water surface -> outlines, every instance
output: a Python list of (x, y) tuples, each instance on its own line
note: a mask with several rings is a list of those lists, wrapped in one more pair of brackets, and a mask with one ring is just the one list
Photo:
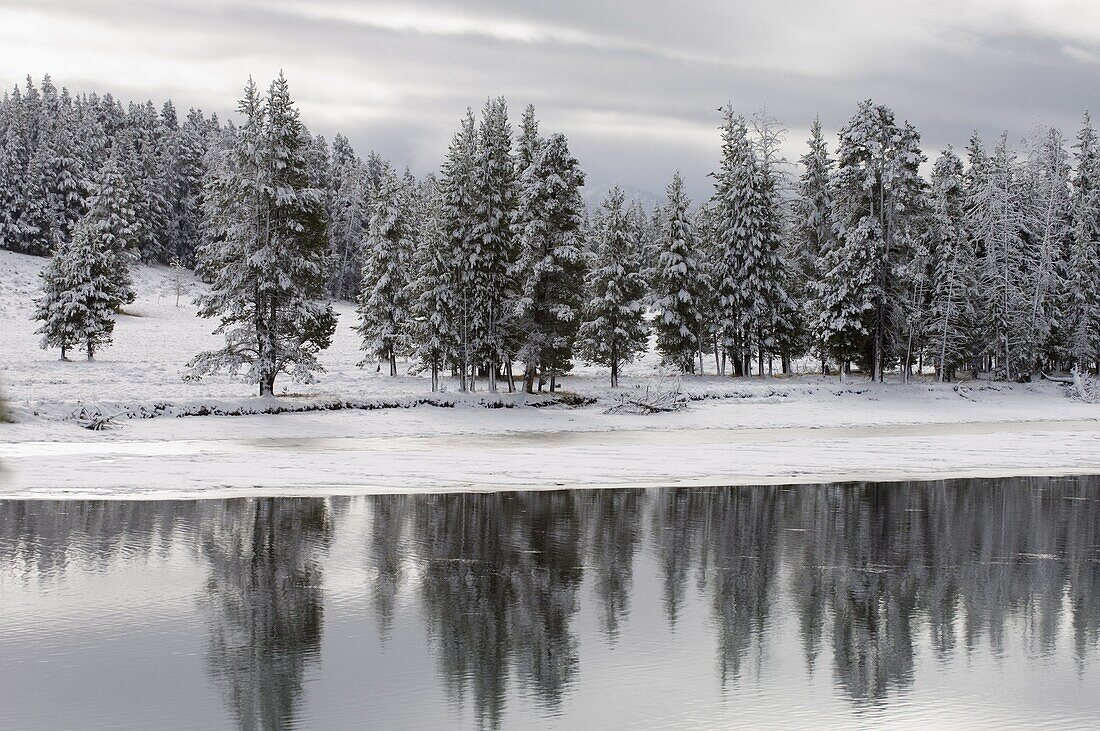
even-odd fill
[(1065, 478), (820, 486), (581, 491), (298, 499), (276, 498), (165, 502), (0, 501), (0, 728), (330, 728), (814, 726), (1091, 727), (1100, 711), (1100, 478)]

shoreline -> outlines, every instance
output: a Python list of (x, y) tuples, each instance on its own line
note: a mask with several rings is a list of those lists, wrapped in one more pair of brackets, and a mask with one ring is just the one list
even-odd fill
[[(57, 432), (34, 425), (15, 440), (0, 444), (0, 500), (35, 499), (185, 500), (245, 497), (475, 492), (921, 481), (952, 479), (1100, 474), (1100, 414), (1059, 419), (1003, 408), (993, 410), (997, 418), (934, 420), (934, 412), (900, 421), (895, 403), (866, 404), (855, 412), (824, 404), (756, 405), (712, 401), (706, 409), (659, 416), (610, 416), (591, 410), (514, 409), (503, 419), (499, 410), (469, 409), (437, 410), (431, 415), (405, 409), (400, 420), (379, 412), (344, 412), (207, 419), (174, 419), (137, 422), (129, 429), (83, 433), (91, 438), (56, 441)], [(970, 408), (950, 415), (966, 417)]]

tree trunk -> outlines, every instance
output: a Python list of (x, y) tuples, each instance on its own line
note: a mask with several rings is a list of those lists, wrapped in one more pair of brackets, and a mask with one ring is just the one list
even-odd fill
[(262, 374), (259, 386), (260, 392), (260, 396), (273, 396), (273, 387), (275, 379), (275, 373), (273, 372)]
[(550, 379), (550, 383), (549, 385), (551, 394), (553, 394), (557, 388), (556, 377), (556, 372), (551, 371)]
[(535, 364), (531, 363), (526, 366), (524, 374), (524, 391), (529, 394), (534, 394), (534, 385), (536, 374), (536, 369)]
[(397, 376), (396, 356), (392, 348), (390, 351), (388, 361), (389, 359), (390, 375), (392, 378)]
[(90, 361), (94, 360), (94, 344), (90, 341), (86, 343), (87, 360)]
[(432, 393), (439, 392), (439, 367), (438, 363), (433, 362), (431, 366)]

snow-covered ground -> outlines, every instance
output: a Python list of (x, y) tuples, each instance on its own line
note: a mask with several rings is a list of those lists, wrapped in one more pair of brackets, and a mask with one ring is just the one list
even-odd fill
[[(342, 303), (335, 343), (322, 357), (326, 370), (313, 385), (276, 382), (293, 395), (264, 400), (253, 397), (253, 387), (223, 376), (184, 381), (184, 364), (195, 352), (218, 345), (212, 322), (197, 318), (188, 296), (177, 306), (163, 284), (168, 269), (142, 266), (136, 273), (138, 298), (115, 328), (115, 344), (92, 361), (59, 362), (57, 351), (40, 351), (31, 318), (42, 259), (0, 251), (0, 385), (12, 403), (18, 423), (0, 425), (0, 496), (172, 496), (413, 490), (669, 484), (740, 484), (861, 479), (899, 479), (978, 475), (1100, 473), (1100, 407), (1069, 401), (1055, 384), (874, 384), (808, 375), (792, 378), (685, 377), (682, 388), (695, 398), (689, 411), (651, 416), (603, 414), (609, 396), (604, 369), (582, 366), (563, 382), (564, 389), (603, 402), (585, 407), (479, 409), (483, 401), (519, 406), (529, 400), (520, 395), (456, 394), (454, 386), (436, 401), (455, 405), (223, 417), (169, 417), (201, 408), (250, 412), (323, 405), (410, 405), (432, 397), (426, 377), (390, 377), (356, 365), (360, 360), (353, 307)], [(161, 418), (125, 420), (119, 428), (92, 433), (66, 418), (81, 406), (109, 413), (162, 414)], [(651, 354), (625, 370), (624, 385), (672, 383)]]

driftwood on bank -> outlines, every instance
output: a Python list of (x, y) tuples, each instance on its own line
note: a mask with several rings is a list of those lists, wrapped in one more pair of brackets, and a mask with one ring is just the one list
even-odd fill
[(73, 411), (70, 418), (76, 421), (78, 425), (86, 429), (97, 431), (103, 430), (114, 425), (114, 420), (126, 414), (123, 410), (116, 413), (105, 413), (102, 409), (97, 406), (90, 410), (83, 404)]
[(643, 390), (637, 386), (632, 392), (617, 395), (617, 402), (604, 411), (608, 414), (618, 413), (641, 414), (649, 414), (679, 411), (687, 408), (689, 399), (683, 392), (679, 384), (668, 390), (655, 389), (648, 386)]

